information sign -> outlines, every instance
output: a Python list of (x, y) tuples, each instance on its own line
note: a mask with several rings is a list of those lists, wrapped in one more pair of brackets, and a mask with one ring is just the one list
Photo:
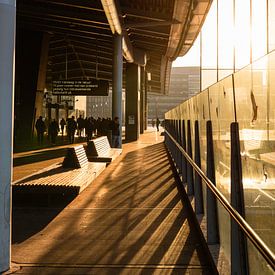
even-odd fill
[(55, 95), (62, 95), (66, 96), (71, 95), (95, 96), (108, 96), (109, 88), (109, 82), (105, 80), (56, 80), (52, 81), (52, 94)]

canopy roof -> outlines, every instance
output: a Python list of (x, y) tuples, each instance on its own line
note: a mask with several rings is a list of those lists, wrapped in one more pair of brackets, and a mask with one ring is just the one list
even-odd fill
[[(124, 41), (123, 45), (125, 61), (138, 63), (146, 66), (146, 71), (151, 73), (151, 80), (149, 81), (150, 91), (156, 93), (167, 93), (168, 89), (171, 66), (171, 62), (176, 58), (185, 54), (190, 48), (198, 34), (211, 4), (212, 0), (98, 0), (19, 0), (17, 4), (17, 27), (45, 32), (50, 34), (50, 42), (47, 80), (50, 84), (52, 79), (59, 79), (67, 77), (69, 79), (88, 79), (95, 78), (109, 80), (111, 85), (112, 76), (113, 32), (121, 31)], [(112, 20), (117, 19), (116, 23), (112, 27)], [(145, 53), (146, 59), (141, 58)]]

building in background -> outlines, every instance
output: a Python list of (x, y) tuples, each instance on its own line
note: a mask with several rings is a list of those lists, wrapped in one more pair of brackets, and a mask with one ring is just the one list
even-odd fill
[(86, 104), (87, 116), (87, 117), (91, 117), (98, 118), (98, 117), (105, 118), (112, 117), (112, 94), (110, 91), (108, 96), (87, 96)]
[[(105, 118), (112, 118), (112, 91), (110, 88), (108, 96), (87, 96), (86, 99), (86, 116), (89, 117), (93, 117), (97, 119), (98, 117)], [(125, 92), (123, 89), (122, 96), (122, 125), (124, 125), (125, 117)]]
[(157, 116), (160, 119), (164, 119), (164, 113), (173, 108), (185, 100), (191, 97), (200, 91), (200, 66), (195, 67), (173, 67), (171, 71), (170, 83), (169, 90), (169, 95), (164, 95), (148, 94), (148, 116), (149, 124), (151, 123), (152, 119), (156, 119)]

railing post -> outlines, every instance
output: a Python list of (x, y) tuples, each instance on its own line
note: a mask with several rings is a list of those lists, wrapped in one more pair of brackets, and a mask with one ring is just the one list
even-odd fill
[[(200, 176), (199, 176), (197, 172), (195, 172), (195, 181), (194, 185), (195, 201), (195, 213), (198, 214), (203, 214), (203, 204), (202, 185), (202, 180)], [(201, 167), (201, 163), (200, 144), (199, 125), (199, 123), (197, 119), (195, 122), (195, 162), (200, 169)]]
[[(187, 161), (185, 157), (183, 155), (182, 158), (182, 180), (183, 184), (187, 182)], [(185, 120), (183, 120), (182, 123), (182, 135), (181, 144), (184, 150), (186, 151), (186, 137), (185, 124)]]
[[(207, 189), (207, 242), (210, 244), (214, 244), (219, 243), (218, 218), (217, 215), (217, 203), (216, 199), (214, 195), (208, 187)], [(215, 173), (214, 159), (213, 140), (212, 127), (212, 123), (211, 121), (207, 121), (206, 125), (207, 131), (207, 176), (210, 181), (216, 186)]]
[[(188, 161), (187, 166), (187, 194), (189, 195), (193, 195), (194, 193), (194, 183), (193, 170), (192, 166)], [(187, 122), (187, 153), (192, 159), (192, 147), (191, 130), (191, 122), (189, 119)]]
[[(245, 217), (244, 195), (242, 179), (242, 168), (240, 150), (239, 129), (237, 121), (236, 122), (231, 123), (231, 187), (231, 205), (238, 211), (241, 216)], [(247, 249), (247, 241), (245, 236), (243, 232), (235, 221), (231, 217), (231, 274), (249, 274), (248, 256)]]

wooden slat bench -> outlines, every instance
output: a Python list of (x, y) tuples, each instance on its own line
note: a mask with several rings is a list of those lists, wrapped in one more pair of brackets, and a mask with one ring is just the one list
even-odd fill
[(83, 145), (79, 145), (71, 148), (68, 148), (67, 153), (62, 164), (63, 167), (66, 168), (82, 168), (88, 165), (88, 161), (85, 149), (84, 149)]
[(116, 148), (111, 148), (107, 136), (103, 136), (89, 141), (86, 150), (87, 156), (89, 161), (104, 162), (110, 163), (108, 162), (110, 162), (120, 155), (122, 151), (122, 149)]
[(88, 162), (83, 145), (75, 147), (68, 148), (68, 152), (62, 164), (60, 163), (50, 166), (24, 178), (16, 181), (12, 183), (13, 192), (28, 193), (42, 193), (46, 194), (55, 193), (60, 193), (64, 194), (77, 195), (85, 189), (106, 167), (105, 163)]

